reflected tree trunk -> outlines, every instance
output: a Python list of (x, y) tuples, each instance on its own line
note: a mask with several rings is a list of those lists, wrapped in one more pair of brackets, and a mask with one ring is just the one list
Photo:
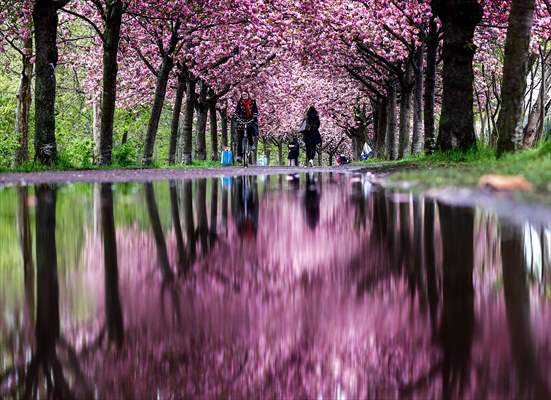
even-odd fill
[(196, 237), (194, 220), (193, 205), (193, 198), (192, 181), (187, 180), (183, 183), (184, 195), (184, 217), (187, 237), (188, 245), (189, 263), (190, 266), (196, 258)]
[(157, 250), (157, 255), (164, 281), (172, 281), (173, 276), (169, 261), (166, 243), (160, 219), (153, 186), (151, 182), (148, 182), (144, 184), (148, 212)]
[(462, 391), (466, 386), (469, 375), (474, 326), (474, 297), (473, 274), (474, 252), (474, 212), (471, 208), (456, 207), (438, 203), (443, 245), (442, 287), (443, 291), (443, 300), (440, 333), (442, 350), (443, 398), (461, 397)]
[(218, 234), (217, 229), (218, 205), (218, 179), (214, 177), (211, 181), (211, 204), (210, 227), (210, 246), (213, 246)]
[(438, 318), (437, 314), (438, 308), (438, 292), (437, 285), (435, 243), (435, 226), (436, 222), (435, 217), (435, 205), (434, 201), (427, 198), (425, 202), (424, 231), (423, 235), (424, 243), (424, 261), (426, 272), (427, 297), (429, 306), (429, 311), (433, 332), (436, 332), (437, 328), (436, 326)]
[(510, 336), (512, 354), (515, 368), (519, 382), (519, 397), (526, 398), (550, 398), (550, 393), (537, 362), (537, 357), (531, 323), (530, 302), (530, 297), (525, 266), (522, 230), (509, 225), (504, 225), (501, 229), (501, 246), (504, 292), (507, 318)]
[(182, 230), (180, 220), (180, 215), (179, 211), (178, 202), (177, 190), (175, 181), (170, 181), (169, 185), (170, 189), (171, 210), (172, 220), (173, 225), (175, 233), (177, 247), (178, 257), (178, 268), (180, 272), (185, 273), (186, 271), (186, 253), (184, 243)]
[(23, 264), (24, 274), (25, 312), (26, 326), (31, 326), (34, 319), (34, 309), (35, 305), (34, 292), (34, 284), (35, 272), (33, 266), (32, 235), (30, 223), (29, 201), (28, 192), (28, 187), (18, 187), (19, 200), (18, 218), (19, 235)]
[(106, 321), (107, 332), (109, 341), (120, 348), (124, 340), (124, 327), (122, 310), (119, 289), (119, 283), (116, 234), (113, 206), (113, 198), (112, 187), (110, 183), (103, 183), (101, 186), (101, 216), (103, 247), (104, 251), (105, 299)]
[(207, 215), (206, 196), (207, 179), (201, 179), (197, 181), (196, 205), (197, 223), (197, 233), (201, 242), (201, 250), (204, 256), (208, 251), (209, 241), (208, 234), (209, 236), (209, 231)]

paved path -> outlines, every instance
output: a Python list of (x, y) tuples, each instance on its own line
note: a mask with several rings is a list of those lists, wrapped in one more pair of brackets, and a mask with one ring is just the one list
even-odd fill
[(254, 175), (283, 174), (313, 172), (335, 172), (348, 173), (365, 169), (365, 167), (352, 166), (332, 167), (316, 167), (312, 168), (296, 167), (261, 167), (256, 166), (248, 168), (236, 167), (204, 168), (147, 169), (90, 170), (82, 171), (54, 171), (23, 173), (0, 173), (0, 185), (7, 185), (12, 184), (23, 185), (43, 183), (97, 182), (115, 182), (128, 181), (139, 182), (174, 179), (188, 179), (223, 176)]

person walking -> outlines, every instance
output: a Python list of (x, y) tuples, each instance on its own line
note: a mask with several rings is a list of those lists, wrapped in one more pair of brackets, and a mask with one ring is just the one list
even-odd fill
[(314, 106), (310, 106), (303, 121), (299, 130), (299, 132), (303, 134), (303, 140), (305, 144), (306, 150), (307, 161), (309, 166), (312, 167), (314, 166), (314, 160), (316, 152), (316, 147), (322, 143), (320, 132), (319, 133), (320, 123), (319, 115)]
[(298, 166), (298, 160), (300, 152), (300, 145), (298, 140), (295, 135), (291, 140), (288, 145), (289, 150), (288, 155), (289, 165), (290, 167), (294, 161), (294, 166)]

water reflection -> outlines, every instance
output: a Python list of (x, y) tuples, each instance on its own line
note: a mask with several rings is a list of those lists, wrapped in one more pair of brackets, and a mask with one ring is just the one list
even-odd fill
[[(410, 194), (391, 193), (367, 187), (363, 178), (320, 174), (271, 178), (249, 177), (138, 184), (101, 184), (95, 189), (85, 185), (4, 189), (0, 194), (0, 214), (5, 222), (0, 228), (0, 304), (4, 304), (0, 320), (0, 397), (29, 398), (178, 398), (182, 397), (283, 398), (377, 398), (402, 397), (485, 398), (549, 398), (551, 343), (549, 336), (549, 226), (515, 225), (483, 210), (455, 207)], [(91, 209), (73, 204), (93, 202)]]

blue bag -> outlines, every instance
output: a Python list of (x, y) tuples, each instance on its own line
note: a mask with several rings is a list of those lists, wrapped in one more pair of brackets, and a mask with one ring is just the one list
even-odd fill
[(222, 152), (221, 160), (222, 164), (222, 165), (227, 166), (233, 165), (233, 153), (229, 150), (227, 149)]

